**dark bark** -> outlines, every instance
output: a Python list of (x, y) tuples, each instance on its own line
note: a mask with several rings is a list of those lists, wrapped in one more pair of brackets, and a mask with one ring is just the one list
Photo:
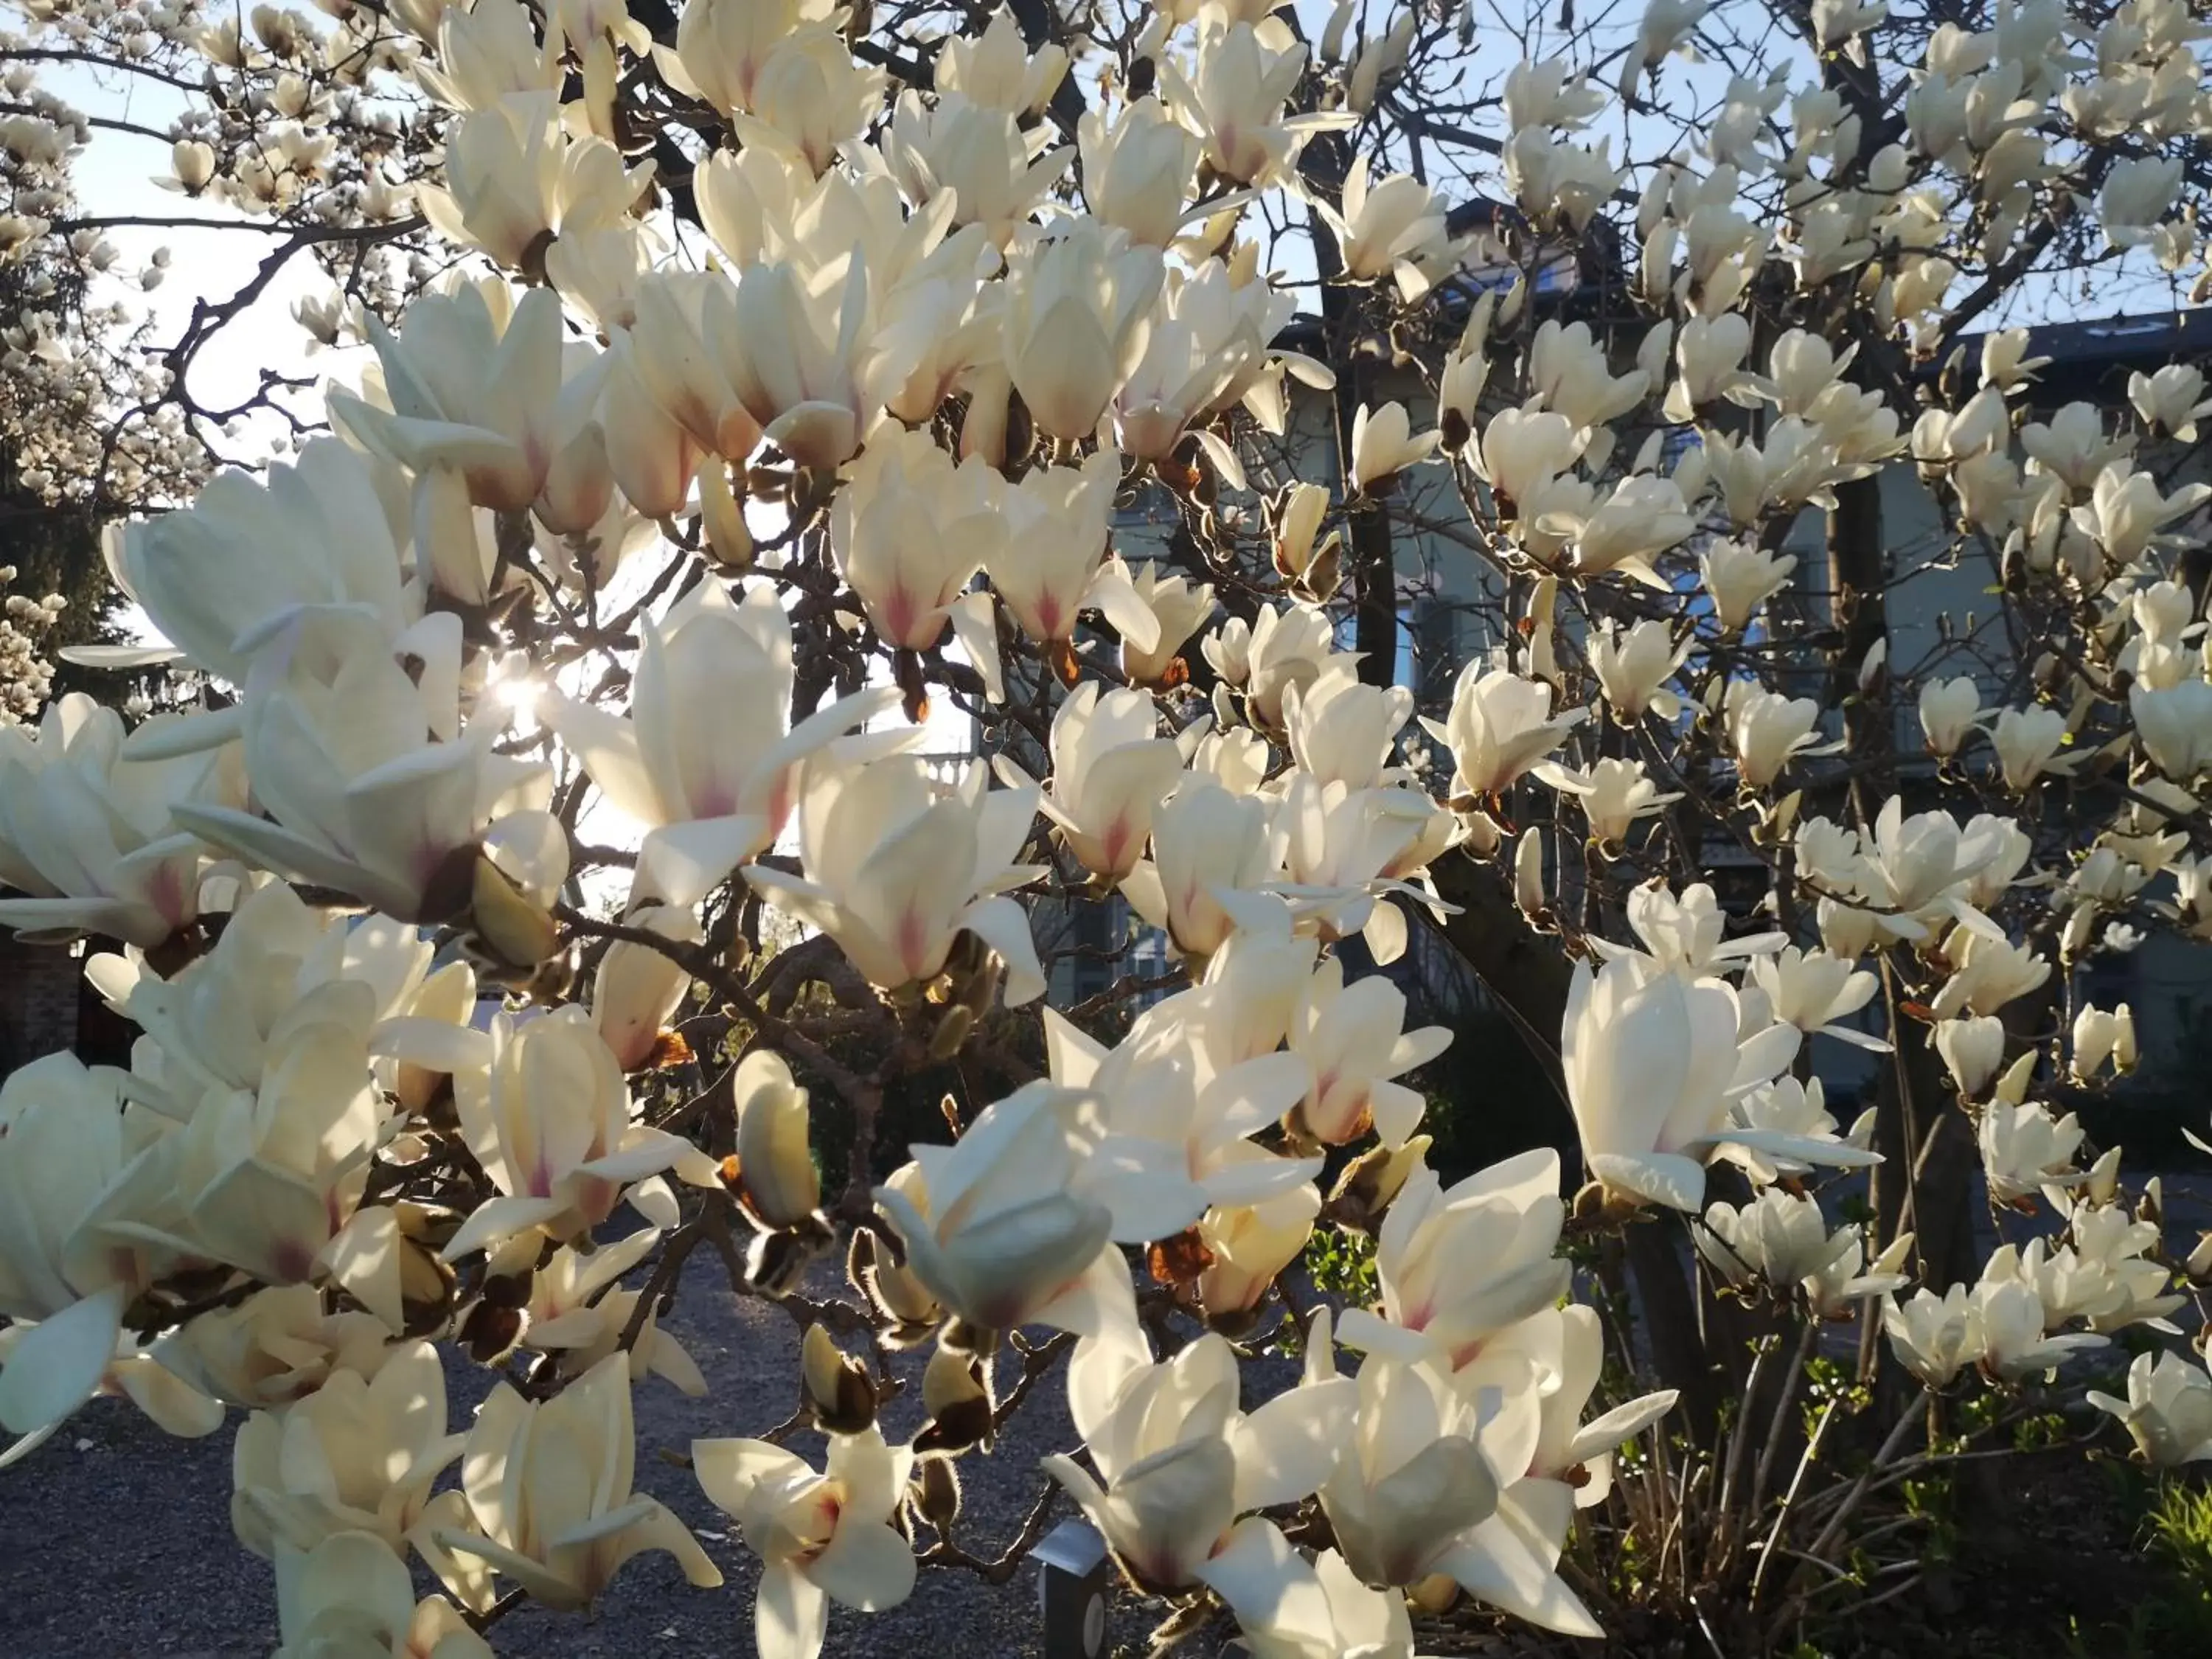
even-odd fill
[[(1308, 214), (1319, 276), (1323, 337), (1337, 374), (1331, 409), (1341, 495), (1350, 500), (1353, 489), (1352, 436), (1358, 410), (1371, 401), (1373, 357), (1361, 348), (1366, 291), (1334, 280), (1343, 271), (1341, 255), (1328, 225), (1316, 214)], [(1358, 671), (1362, 683), (1385, 688), (1394, 684), (1397, 653), (1396, 586), (1394, 538), (1388, 509), (1378, 501), (1357, 501), (1346, 511), (1347, 578), (1354, 610), (1354, 650), (1363, 654)], [(1351, 166), (1351, 147), (1341, 134), (1323, 134), (1307, 144), (1299, 166), (1308, 190), (1336, 199)]]

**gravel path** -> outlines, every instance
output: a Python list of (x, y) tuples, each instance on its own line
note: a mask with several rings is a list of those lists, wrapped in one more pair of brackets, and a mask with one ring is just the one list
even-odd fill
[[(15, 1659), (265, 1659), (276, 1638), (271, 1570), (235, 1542), (228, 1521), (230, 1440), (240, 1416), (201, 1442), (171, 1441), (124, 1401), (100, 1400), (0, 1484), (0, 1656)], [(707, 1375), (710, 1395), (694, 1401), (657, 1377), (635, 1385), (638, 1488), (664, 1500), (695, 1530), (727, 1577), (720, 1590), (692, 1589), (666, 1555), (640, 1556), (621, 1571), (590, 1620), (526, 1607), (499, 1622), (492, 1638), (501, 1659), (738, 1659), (753, 1652), (750, 1611), (758, 1565), (685, 1471), (662, 1461), (697, 1437), (760, 1434), (787, 1418), (797, 1397), (796, 1326), (781, 1310), (731, 1296), (710, 1259), (691, 1261), (666, 1322)], [(980, 1659), (1041, 1652), (1033, 1579), (1026, 1568), (1004, 1586), (988, 1586), (964, 1571), (930, 1569), (902, 1607), (874, 1616), (832, 1608), (828, 1656), (957, 1655)], [(1044, 1480), (1036, 1460), (1075, 1443), (1057, 1370), (1017, 1415), (990, 1460), (966, 1457), (962, 1543), (976, 1555), (992, 1555), (1015, 1534)], [(452, 1426), (462, 1430), (492, 1381), (483, 1369), (448, 1361)], [(884, 1412), (894, 1440), (910, 1435), (921, 1417), (916, 1382)], [(1114, 1628), (1119, 1641), (1138, 1641), (1147, 1622), (1124, 1608)], [(821, 1438), (808, 1433), (792, 1443), (819, 1466)], [(825, 1267), (810, 1290), (829, 1291), (836, 1278)]]

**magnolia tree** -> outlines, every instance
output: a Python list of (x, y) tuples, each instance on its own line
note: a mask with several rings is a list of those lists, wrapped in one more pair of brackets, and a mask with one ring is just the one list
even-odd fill
[[(632, 1391), (707, 1386), (662, 1315), (688, 1267), (787, 1310), (805, 1333), (787, 1421), (714, 1423), (689, 1472), (759, 1557), (758, 1650), (811, 1658), (829, 1623), (898, 1606), (925, 1565), (1005, 1583), (1071, 1500), (1172, 1642), (1226, 1613), (1262, 1655), (1412, 1654), (1413, 1620), (1508, 1618), (1577, 1636), (1639, 1600), (1688, 1612), (1747, 1653), (1913, 1576), (1896, 1490), (2085, 1395), (2159, 1465), (2212, 1455), (2212, 1378), (2170, 1322), (2212, 1261), (2167, 1258), (2157, 1207), (2053, 1101), (2134, 1065), (2130, 1012), (2082, 999), (2082, 966), (2155, 930), (2212, 937), (2203, 485), (2174, 475), (2212, 404), (2197, 365), (2135, 374), (2124, 404), (2043, 407), (2020, 313), (2098, 287), (2201, 292), (2209, 33), (2179, 0), (1933, 10), (1662, 1), (1635, 21), (1496, 28), (1466, 8), (829, 8), (797, 1), (381, 8), (339, 1), (330, 14), (42, 5), (9, 56), (16, 258), (61, 274), (54, 327), (82, 329), (106, 222), (71, 218), (72, 116), (34, 71), (88, 63), (177, 93), (169, 184), (275, 240), (257, 276), (29, 451), (43, 489), (121, 507), (259, 434), (288, 454), (118, 531), (110, 567), (161, 642), (105, 661), (173, 660), (165, 711), (135, 720), (74, 694), (0, 740), (0, 923), (56, 942), (95, 936), (86, 975), (139, 1032), (127, 1068), (43, 1059), (0, 1089), (0, 1417), (22, 1462), (95, 1393), (120, 1394), (178, 1436), (235, 1429), (234, 1524), (276, 1573), (285, 1655), (482, 1655), (518, 1600), (586, 1610), (640, 1551), (668, 1551), (703, 1591), (721, 1571), (634, 1472)], [(1542, 1059), (1578, 1147), (1440, 1176), (1427, 1119), (1543, 1104), (1425, 1098), (1413, 1079), (1445, 1050), (1392, 968), (1463, 958)], [(291, 260), (319, 260), (337, 289), (300, 319), (374, 356), (303, 411), (310, 376), (272, 363), (248, 404), (205, 407), (190, 369)], [(1478, 616), (1436, 707), (1402, 680), (1401, 585), (1415, 549), (1461, 562)], [(1077, 1438), (1036, 1472), (993, 1467), (998, 1431), (1041, 1390), (1065, 1389)], [(1889, 647), (1922, 566), (1982, 569), (1985, 603)], [(960, 1498), (979, 1479), (1038, 1482), (1018, 1534), (979, 1554)], [(1810, 1065), (1816, 1038), (1881, 1054), (1871, 1106), (1841, 1122)], [(1879, 475), (1918, 473), (1943, 532), (1908, 562), (1885, 533)], [(448, 1421), (441, 1354), (501, 1371), (472, 1425)], [(1729, 915), (1699, 874), (1726, 853), (1760, 897)], [(1115, 963), (1102, 993), (1048, 1006), (1085, 953)], [(972, 719), (982, 753), (943, 753), (945, 709)]]

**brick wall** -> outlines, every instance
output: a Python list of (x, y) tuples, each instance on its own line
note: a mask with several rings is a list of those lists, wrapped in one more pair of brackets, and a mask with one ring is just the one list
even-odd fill
[(68, 946), (25, 945), (5, 930), (0, 930), (0, 1074), (39, 1056), (76, 1046), (82, 981), (82, 961)]

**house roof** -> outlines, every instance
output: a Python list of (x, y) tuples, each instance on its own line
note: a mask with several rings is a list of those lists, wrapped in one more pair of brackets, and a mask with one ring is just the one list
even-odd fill
[[(2212, 307), (2181, 311), (2045, 325), (2028, 330), (2028, 356), (2051, 358), (2052, 368), (2086, 363), (2123, 362), (2136, 367), (2212, 353)], [(1984, 336), (1969, 336), (1961, 343), (1977, 349)]]

